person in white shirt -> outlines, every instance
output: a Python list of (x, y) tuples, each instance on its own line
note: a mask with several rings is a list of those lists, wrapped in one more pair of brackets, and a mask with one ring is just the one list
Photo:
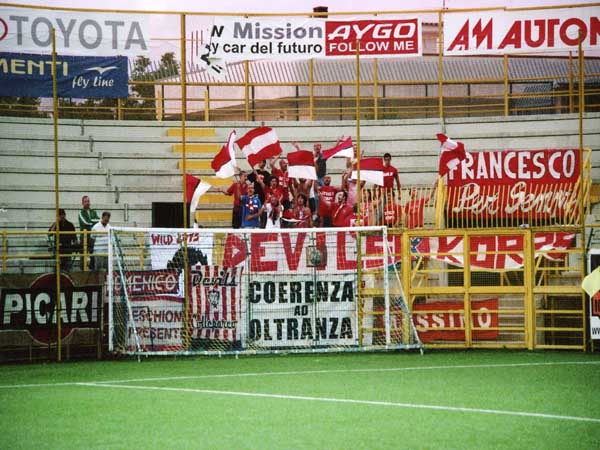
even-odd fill
[(278, 198), (276, 194), (272, 194), (269, 202), (267, 202), (264, 206), (266, 213), (267, 218), (265, 228), (268, 229), (277, 228), (281, 228), (281, 217), (283, 213), (283, 207)]
[(92, 227), (93, 236), (95, 237), (93, 250), (95, 262), (95, 270), (100, 271), (108, 271), (108, 231), (110, 227), (109, 222), (111, 216), (110, 212), (104, 211), (101, 216), (101, 220)]

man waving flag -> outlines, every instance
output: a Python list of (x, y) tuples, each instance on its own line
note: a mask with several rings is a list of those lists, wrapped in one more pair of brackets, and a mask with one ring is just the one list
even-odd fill
[(278, 155), (282, 153), (280, 142), (274, 130), (269, 127), (259, 127), (249, 131), (243, 136), (236, 141), (242, 152), (246, 157), (250, 166), (253, 167), (257, 164), (267, 159)]
[(332, 157), (341, 157), (354, 158), (354, 150), (352, 140), (353, 138), (349, 137), (344, 140), (340, 140), (335, 146), (329, 149), (322, 150), (322, 157), (326, 160)]
[(316, 180), (317, 178), (316, 170), (314, 164), (314, 157), (312, 151), (304, 150), (299, 150), (297, 151), (288, 153), (287, 157), (288, 161), (288, 176), (292, 178), (301, 178), (311, 180)]
[(442, 177), (459, 165), (462, 160), (466, 159), (466, 154), (463, 142), (456, 142), (449, 138), (444, 134), (440, 133), (436, 135), (441, 144), (441, 150), (439, 162), (439, 176)]
[(236, 164), (234, 143), (236, 139), (236, 133), (234, 129), (230, 134), (227, 142), (217, 154), (211, 163), (211, 166), (215, 172), (216, 177), (221, 178), (231, 178), (235, 173)]

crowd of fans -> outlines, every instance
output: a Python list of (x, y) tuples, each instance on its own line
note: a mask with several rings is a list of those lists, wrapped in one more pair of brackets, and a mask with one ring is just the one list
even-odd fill
[[(250, 174), (240, 171), (236, 181), (222, 191), (233, 198), (232, 228), (276, 228), (345, 227), (359, 225), (386, 225), (392, 227), (416, 228), (424, 226), (424, 209), (431, 201), (437, 183), (423, 196), (416, 188), (412, 188), (405, 204), (401, 205), (401, 186), (398, 171), (391, 163), (391, 155), (387, 152), (383, 157), (383, 185), (366, 188), (365, 182), (361, 181), (361, 199), (358, 203), (359, 191), (357, 181), (351, 177), (356, 157), (346, 159), (346, 168), (341, 175), (341, 186), (332, 185), (332, 176), (327, 173), (327, 164), (321, 153), (321, 144), (315, 143), (313, 147), (314, 162), (317, 180), (289, 178), (287, 159), (279, 157), (259, 163)], [(79, 227), (82, 233), (78, 242), (75, 226), (66, 219), (66, 211), (59, 209), (60, 236), (58, 250), (63, 255), (78, 253), (83, 254), (83, 247), (90, 258), (88, 265), (90, 270), (107, 270), (108, 231), (111, 212), (104, 211), (101, 216), (91, 207), (89, 196), (83, 196), (81, 209), (78, 217)], [(61, 269), (68, 272), (72, 266), (72, 256), (61, 257)], [(55, 251), (53, 235), (49, 235), (51, 247)], [(52, 223), (48, 231), (56, 231), (56, 223)], [(295, 148), (300, 149), (299, 144), (293, 143)], [(82, 255), (81, 268), (85, 266)]]
[[(365, 182), (361, 181), (361, 199), (359, 204), (358, 197), (359, 191), (357, 181), (351, 177), (356, 158), (356, 146), (354, 152), (355, 158), (346, 158), (346, 168), (341, 175), (341, 184), (337, 186), (332, 184), (332, 177), (327, 171), (327, 162), (322, 155), (322, 145), (316, 142), (313, 146), (314, 163), (317, 179), (313, 180), (292, 178), (288, 174), (288, 164), (286, 159), (279, 156), (259, 164), (249, 173), (240, 171), (236, 180), (227, 188), (222, 188), (222, 192), (233, 197), (232, 228), (274, 228), (343, 227), (359, 225), (385, 225), (392, 227), (417, 228), (424, 225), (424, 208), (431, 202), (437, 182), (426, 195), (420, 195), (420, 191), (414, 188), (410, 192), (410, 197), (403, 206), (401, 200), (401, 185), (398, 171), (391, 163), (392, 156), (387, 152), (383, 157), (383, 186), (366, 187)], [(293, 146), (300, 151), (300, 145), (294, 141)]]

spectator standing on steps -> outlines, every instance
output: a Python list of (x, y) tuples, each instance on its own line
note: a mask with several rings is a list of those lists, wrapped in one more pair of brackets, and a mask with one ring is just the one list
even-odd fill
[[(81, 247), (84, 252), (86, 251), (90, 257), (90, 262), (89, 266), (90, 270), (94, 270), (94, 259), (92, 256), (94, 244), (93, 236), (87, 233), (87, 247), (84, 249), (85, 235), (85, 231), (90, 232), (95, 224), (99, 222), (100, 219), (97, 212), (90, 207), (90, 197), (86, 195), (82, 197), (82, 209), (80, 210), (78, 219), (79, 221), (80, 230), (84, 232), (81, 236)], [(81, 265), (84, 270), (84, 260), (85, 256), (82, 256)]]
[[(68, 255), (60, 257), (60, 263), (61, 271), (71, 271), (72, 259), (71, 253), (77, 250), (77, 238), (75, 232), (76, 232), (75, 225), (66, 219), (66, 214), (65, 210), (61, 208), (59, 211), (59, 237), (58, 241), (59, 243), (58, 250), (61, 255)], [(48, 237), (54, 251), (58, 248), (55, 244), (55, 236), (49, 234)], [(49, 228), (50, 233), (56, 231), (56, 221)]]
[(107, 211), (104, 211), (99, 222), (92, 227), (92, 232), (97, 232), (100, 234), (95, 234), (94, 244), (95, 264), (95, 270), (100, 271), (108, 271), (108, 255), (107, 257), (109, 241), (108, 240), (108, 231), (110, 227), (109, 222), (111, 213)]
[(247, 178), (247, 173), (240, 171), (238, 180), (232, 183), (229, 188), (222, 188), (222, 192), (226, 195), (233, 196), (232, 226), (232, 228), (237, 229), (241, 227), (242, 223), (242, 210), (241, 197), (247, 194), (248, 189)]

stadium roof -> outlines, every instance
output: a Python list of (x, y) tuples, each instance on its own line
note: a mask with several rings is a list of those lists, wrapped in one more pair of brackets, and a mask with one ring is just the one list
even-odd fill
[[(443, 62), (444, 80), (450, 82), (468, 82), (475, 83), (490, 80), (498, 81), (503, 79), (503, 57), (446, 57)], [(417, 58), (389, 59), (378, 59), (378, 81), (383, 82), (408, 82), (437, 83), (438, 61), (437, 55)], [(509, 78), (511, 82), (543, 78), (556, 84), (568, 82), (569, 72), (569, 62), (568, 58), (536, 57), (511, 57), (508, 61)], [(250, 83), (309, 83), (309, 66), (307, 61), (279, 61), (264, 60), (250, 62)], [(313, 82), (318, 83), (351, 83), (355, 81), (355, 59), (338, 59), (336, 60), (314, 60), (314, 71)], [(244, 66), (241, 62), (228, 65), (226, 76), (222, 79), (215, 78), (197, 64), (190, 65), (188, 69), (188, 82), (217, 84), (221, 81), (229, 83), (244, 83)], [(600, 59), (585, 59), (586, 82), (600, 83)], [(361, 81), (373, 81), (374, 69), (373, 59), (360, 61)], [(578, 77), (577, 58), (572, 61), (573, 76)]]

